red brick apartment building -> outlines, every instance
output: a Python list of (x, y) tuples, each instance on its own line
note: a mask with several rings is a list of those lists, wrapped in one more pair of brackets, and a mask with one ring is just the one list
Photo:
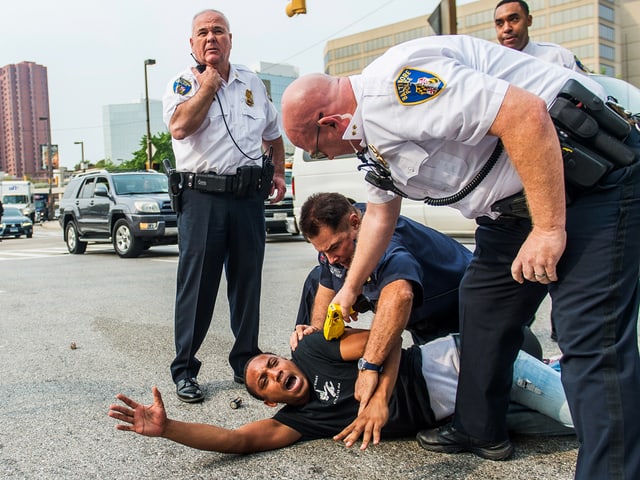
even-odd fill
[(21, 62), (0, 67), (0, 170), (9, 175), (21, 178), (25, 175), (35, 177), (46, 176), (46, 171), (42, 166), (41, 145), (47, 145), (50, 130), (47, 68), (32, 62)]

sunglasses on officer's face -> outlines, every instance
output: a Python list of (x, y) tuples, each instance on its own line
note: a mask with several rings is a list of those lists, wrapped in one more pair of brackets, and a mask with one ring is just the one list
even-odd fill
[(320, 112), (318, 119), (317, 125), (316, 140), (316, 144), (315, 151), (309, 154), (312, 159), (316, 160), (325, 159), (329, 156), (319, 150), (318, 146), (320, 129), (319, 120), (324, 116), (322, 112)]

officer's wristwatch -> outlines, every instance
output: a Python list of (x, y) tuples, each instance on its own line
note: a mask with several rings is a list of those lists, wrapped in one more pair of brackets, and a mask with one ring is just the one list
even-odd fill
[(368, 362), (364, 357), (363, 357), (358, 360), (358, 369), (361, 371), (366, 370), (370, 370), (378, 372), (378, 373), (382, 373), (383, 369), (383, 366)]

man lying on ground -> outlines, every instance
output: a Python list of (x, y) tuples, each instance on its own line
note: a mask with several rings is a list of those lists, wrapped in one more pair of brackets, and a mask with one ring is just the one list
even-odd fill
[[(360, 404), (354, 396), (354, 387), (358, 372), (358, 359), (362, 356), (369, 334), (369, 330), (347, 329), (340, 340), (327, 342), (320, 331), (304, 337), (290, 360), (273, 354), (263, 353), (252, 358), (246, 365), (246, 389), (268, 405), (286, 404), (273, 417), (249, 423), (232, 430), (212, 425), (181, 422), (167, 417), (159, 390), (153, 386), (153, 404), (145, 406), (119, 393), (116, 397), (125, 404), (112, 404), (107, 415), (123, 422), (116, 425), (116, 429), (153, 437), (162, 437), (198, 449), (228, 453), (250, 453), (280, 448), (302, 440), (332, 437), (350, 447), (362, 436), (362, 449), (385, 438), (414, 436), (419, 430), (436, 425), (450, 416), (454, 410), (459, 364), (456, 335), (437, 339), (424, 345), (402, 349), (399, 341), (384, 364), (378, 387), (368, 405), (359, 413)], [(558, 372), (522, 351), (514, 365), (514, 379), (511, 398), (519, 403), (520, 415), (509, 417), (517, 420), (512, 426), (515, 433), (555, 435), (573, 433), (572, 425)]]

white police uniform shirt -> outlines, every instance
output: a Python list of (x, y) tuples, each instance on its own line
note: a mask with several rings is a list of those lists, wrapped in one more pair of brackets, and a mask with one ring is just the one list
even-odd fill
[[(583, 75), (488, 41), (468, 36), (426, 36), (393, 47), (363, 70), (362, 74), (349, 77), (358, 105), (343, 139), (360, 141), (361, 146), (372, 144), (388, 163), (396, 186), (413, 198), (433, 197), (437, 198), (452, 195), (468, 184), (489, 158), (498, 138), (486, 135), (498, 112), (510, 82), (539, 96), (549, 105), (568, 78), (575, 78), (604, 99), (601, 87)], [(452, 205), (468, 218), (483, 216), (498, 217), (491, 210), (492, 203), (523, 190), (522, 182), (504, 151), (488, 176), (467, 197)], [(389, 202), (395, 195), (368, 184), (368, 200), (373, 203)]]
[[(229, 80), (223, 83), (209, 109), (207, 117), (199, 129), (183, 140), (172, 139), (177, 171), (203, 173), (208, 172), (223, 175), (234, 175), (238, 167), (246, 165), (261, 165), (262, 140), (271, 141), (281, 136), (276, 108), (269, 99), (264, 85), (258, 76), (245, 66), (232, 64), (230, 69)], [(168, 85), (163, 98), (163, 121), (168, 125), (177, 106), (192, 97), (200, 87), (190, 68), (175, 76)], [(252, 160), (244, 156), (234, 144), (234, 140), (248, 156), (257, 159)], [(220, 102), (229, 129), (233, 135), (233, 141), (223, 120)]]
[(561, 65), (572, 70), (583, 73), (587, 73), (587, 70), (575, 55), (567, 49), (557, 44), (546, 42), (534, 42), (529, 40), (522, 52), (540, 59), (559, 65)]

